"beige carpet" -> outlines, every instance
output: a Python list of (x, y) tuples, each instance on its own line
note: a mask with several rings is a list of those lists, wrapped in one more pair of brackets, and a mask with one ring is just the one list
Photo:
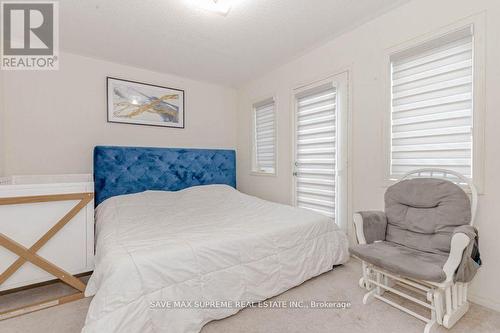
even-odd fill
[[(339, 301), (349, 301), (353, 304), (350, 309), (339, 310), (299, 309), (244, 309), (235, 315), (225, 319), (209, 323), (203, 328), (202, 333), (222, 333), (307, 332), (350, 333), (365, 332), (404, 333), (423, 332), (424, 323), (379, 301), (375, 301), (365, 307), (362, 303), (363, 290), (358, 287), (357, 283), (360, 273), (359, 263), (352, 260), (347, 264), (313, 279), (276, 297), (275, 300), (292, 301), (298, 300)], [(83, 326), (87, 309), (91, 300), (86, 299), (0, 322), (0, 333), (17, 332), (21, 333), (40, 332), (79, 332)], [(450, 331), (440, 327), (433, 332), (472, 333), (485, 333), (500, 332), (500, 313), (473, 304), (469, 312)], [(32, 300), (39, 300), (49, 296), (61, 295), (68, 291), (67, 287), (58, 284), (0, 297), (0, 310), (23, 304)]]

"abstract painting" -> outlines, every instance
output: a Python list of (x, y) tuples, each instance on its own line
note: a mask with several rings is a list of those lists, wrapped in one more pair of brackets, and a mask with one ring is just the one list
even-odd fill
[(148, 125), (180, 128), (184, 128), (184, 90), (176, 89), (127, 80), (119, 79), (111, 77), (107, 77), (107, 102), (108, 122)]

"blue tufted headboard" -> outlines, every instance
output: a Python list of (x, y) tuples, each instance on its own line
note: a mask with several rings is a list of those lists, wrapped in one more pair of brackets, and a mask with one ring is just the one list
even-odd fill
[(94, 150), (94, 166), (95, 200), (96, 206), (106, 199), (118, 195), (141, 192), (147, 190), (165, 190), (174, 191), (198, 185), (226, 184), (236, 188), (236, 163), (234, 150), (203, 149), (152, 148), (138, 147), (97, 146)]

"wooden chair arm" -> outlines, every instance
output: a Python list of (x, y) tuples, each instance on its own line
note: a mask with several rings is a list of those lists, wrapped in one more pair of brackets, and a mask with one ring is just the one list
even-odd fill
[(363, 225), (363, 219), (361, 215), (362, 214), (356, 213), (354, 214), (353, 215), (353, 222), (357, 240), (359, 245), (360, 244), (366, 244), (366, 239), (364, 234)]
[(452, 236), (450, 254), (447, 261), (443, 267), (443, 271), (445, 272), (446, 276), (446, 282), (453, 282), (454, 277), (455, 273), (461, 262), (462, 258), (463, 252), (470, 242), (470, 238), (464, 233), (457, 233)]

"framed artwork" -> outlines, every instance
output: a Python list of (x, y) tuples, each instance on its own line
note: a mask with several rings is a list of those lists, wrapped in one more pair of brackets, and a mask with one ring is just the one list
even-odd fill
[(107, 118), (108, 122), (133, 124), (157, 126), (180, 128), (184, 128), (185, 111), (184, 104), (184, 90), (154, 85), (111, 77), (107, 77)]

